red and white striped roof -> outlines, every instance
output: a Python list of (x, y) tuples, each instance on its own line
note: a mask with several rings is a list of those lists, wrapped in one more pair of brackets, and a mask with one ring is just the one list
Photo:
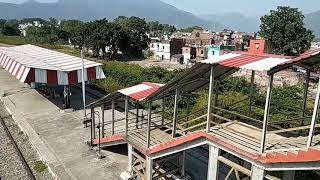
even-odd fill
[(231, 67), (236, 68), (247, 69), (257, 71), (267, 71), (277, 66), (287, 62), (289, 62), (293, 59), (290, 57), (284, 56), (280, 56), (268, 54), (254, 54), (237, 52), (234, 52), (230, 53), (221, 55), (217, 58), (213, 59), (207, 59), (202, 61), (202, 63), (213, 64), (219, 64), (226, 67)]
[(127, 88), (119, 90), (118, 92), (127, 96), (128, 96), (133, 99), (138, 101), (142, 101), (156, 91), (161, 87), (165, 85), (164, 84), (160, 84), (148, 82), (143, 82), (143, 83)]
[[(45, 83), (53, 85), (65, 85), (76, 84), (81, 82), (81, 76), (82, 62), (81, 58), (75, 57), (69, 55), (54, 51), (31, 45), (21, 45), (23, 46), (9, 47), (0, 47), (0, 67), (3, 68), (22, 82), (31, 84), (30, 83), (34, 82), (39, 83)], [(84, 60), (85, 68), (84, 77), (85, 81), (106, 78), (100, 66), (101, 64), (92, 61)]]
[[(0, 53), (3, 53), (20, 63), (30, 68), (35, 68), (68, 72), (81, 69), (82, 67), (82, 62), (81, 58), (76, 57), (55, 51), (28, 44), (29, 45), (24, 45), (12, 47), (4, 48), (0, 48)], [(85, 68), (93, 67), (101, 65), (100, 63), (92, 62), (94, 61), (84, 60)]]

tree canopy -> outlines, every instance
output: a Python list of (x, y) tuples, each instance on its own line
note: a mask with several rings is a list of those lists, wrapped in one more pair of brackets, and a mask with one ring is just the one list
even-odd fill
[(170, 25), (166, 24), (162, 24), (158, 22), (160, 21), (150, 21), (152, 22), (148, 22), (149, 30), (150, 28), (150, 34), (151, 32), (153, 36), (154, 36), (171, 35), (172, 33), (176, 31), (176, 30), (175, 26)]
[(203, 30), (203, 28), (199, 26), (191, 26), (193, 27), (189, 27), (184, 29), (180, 29), (179, 31), (189, 33), (193, 32), (195, 30)]
[(262, 17), (261, 18), (260, 35), (264, 38), (268, 40), (271, 44), (273, 51), (273, 53), (277, 54), (286, 55), (295, 55), (300, 54), (304, 52), (310, 48), (312, 40), (314, 39), (314, 35), (313, 35), (311, 30), (306, 29), (304, 26), (304, 17), (303, 13), (296, 8), (284, 7), (279, 6), (276, 10), (271, 10), (269, 14)]

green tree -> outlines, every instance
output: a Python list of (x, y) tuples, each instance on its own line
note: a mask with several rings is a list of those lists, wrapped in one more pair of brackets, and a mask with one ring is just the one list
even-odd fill
[(48, 44), (52, 45), (58, 42), (61, 44), (66, 43), (67, 39), (68, 41), (68, 36), (66, 32), (61, 29), (54, 26), (49, 25), (45, 25), (41, 27), (30, 27), (27, 29), (27, 33), (26, 40), (29, 42), (39, 44)]
[(5, 20), (1, 19), (0, 22), (0, 29), (2, 34), (8, 36), (19, 36), (20, 34), (20, 32), (18, 28), (19, 24), (19, 21), (15, 19), (7, 20)]
[(117, 18), (116, 18), (114, 22), (120, 25), (126, 33), (126, 42), (121, 44), (121, 51), (128, 55), (129, 56), (138, 57), (142, 57), (142, 50), (146, 49), (148, 47), (149, 39), (146, 33), (149, 32), (149, 27), (145, 20), (137, 17), (131, 17), (129, 18), (121, 16)]
[(271, 10), (269, 14), (262, 17), (261, 16), (260, 34), (263, 38), (267, 39), (271, 44), (273, 51), (273, 53), (277, 54), (288, 55), (295, 55), (300, 54), (304, 52), (310, 48), (312, 41), (314, 37), (311, 30), (306, 29), (304, 26), (304, 17), (303, 13), (296, 8), (284, 7), (278, 7), (277, 10)]
[(191, 33), (192, 32), (195, 30), (203, 30), (203, 28), (199, 26), (191, 26), (193, 27), (189, 27), (184, 29), (180, 29), (181, 32)]
[(176, 31), (176, 30), (175, 26), (170, 25), (166, 24), (162, 24), (158, 22), (160, 21), (150, 21), (152, 22), (148, 22), (149, 29), (153, 36), (170, 35), (174, 32)]
[(20, 35), (20, 31), (15, 27), (7, 25), (5, 25), (3, 26), (1, 31), (3, 35), (10, 36), (16, 36)]

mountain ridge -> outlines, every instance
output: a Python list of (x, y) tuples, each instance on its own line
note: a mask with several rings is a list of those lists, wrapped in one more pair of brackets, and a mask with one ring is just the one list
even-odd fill
[(221, 30), (225, 27), (221, 24), (202, 19), (191, 13), (179, 9), (173, 6), (158, 0), (135, 0), (134, 2), (131, 0), (110, 0), (106, 1), (102, 0), (60, 0), (54, 3), (40, 3), (33, 0), (21, 4), (7, 3), (0, 3), (0, 18), (11, 19), (21, 19), (27, 17), (38, 17), (47, 19), (51, 17), (59, 19), (78, 19), (88, 21), (104, 18), (111, 20), (119, 16), (136, 16), (144, 18), (148, 21), (158, 21), (162, 23), (175, 25), (179, 28), (184, 28), (197, 25), (209, 30)]

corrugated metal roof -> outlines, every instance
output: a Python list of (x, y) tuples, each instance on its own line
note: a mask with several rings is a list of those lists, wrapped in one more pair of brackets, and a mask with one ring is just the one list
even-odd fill
[[(27, 67), (32, 68), (45, 69), (50, 70), (54, 70), (68, 72), (81, 69), (82, 67), (82, 63), (81, 58), (76, 57), (55, 51), (28, 44), (29, 45), (24, 45), (12, 47), (0, 47), (0, 53), (5, 55), (13, 59), (19, 63)], [(100, 66), (102, 64), (87, 60), (84, 60), (85, 68)]]
[(138, 101), (142, 101), (143, 100), (156, 91), (161, 87), (165, 85), (161, 84), (159, 84), (148, 82), (143, 82), (143, 83), (127, 88), (119, 90), (118, 92), (119, 92), (127, 96), (128, 96), (133, 99)]
[(226, 67), (248, 69), (258, 71), (267, 71), (274, 67), (275, 67), (286, 62), (288, 62), (292, 60), (292, 58), (287, 56), (280, 56), (268, 54), (262, 54), (264, 55), (257, 54), (243, 53), (231, 52), (233, 53), (224, 54), (215, 59), (207, 59), (202, 61), (202, 63), (211, 64), (218, 64)]

